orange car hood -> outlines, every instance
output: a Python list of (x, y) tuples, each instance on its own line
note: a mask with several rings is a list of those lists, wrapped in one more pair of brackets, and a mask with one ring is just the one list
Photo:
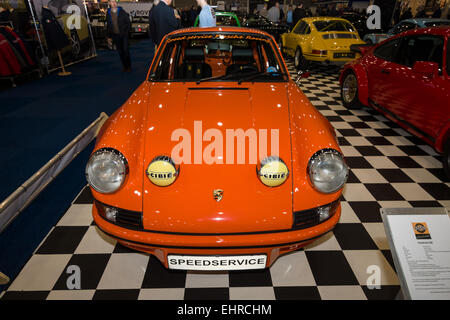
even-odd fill
[[(240, 85), (233, 83), (225, 83), (223, 88), (217, 90), (217, 82), (212, 89), (211, 83), (206, 82), (198, 85), (181, 83), (153, 84), (150, 89), (150, 100), (148, 107), (146, 127), (143, 176), (143, 195), (144, 228), (151, 230), (198, 233), (224, 233), (262, 231), (280, 229), (289, 229), (292, 225), (292, 181), (290, 175), (286, 182), (279, 187), (271, 188), (262, 184), (256, 174), (256, 164), (248, 164), (249, 144), (246, 138), (246, 164), (224, 164), (181, 164), (179, 178), (169, 187), (156, 187), (145, 175), (145, 171), (151, 160), (160, 155), (170, 155), (173, 147), (180, 142), (171, 140), (174, 129), (186, 129), (190, 132), (192, 147), (195, 139), (200, 139), (201, 135), (194, 136), (194, 121), (201, 121), (203, 135), (207, 129), (219, 129), (223, 136), (224, 146), (223, 162), (226, 162), (226, 129), (256, 129), (267, 129), (269, 151), (271, 143), (270, 136), (271, 129), (277, 129), (279, 137), (279, 154), (291, 172), (291, 154), (289, 124), (289, 109), (286, 83), (244, 83)], [(215, 189), (223, 189), (223, 199), (217, 202), (212, 195)], [(212, 142), (203, 140), (203, 150)], [(191, 160), (194, 161), (194, 148), (191, 147)], [(235, 155), (237, 153), (235, 140)]]

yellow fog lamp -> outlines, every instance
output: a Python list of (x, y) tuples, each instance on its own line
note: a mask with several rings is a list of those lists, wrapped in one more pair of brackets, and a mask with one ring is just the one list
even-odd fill
[(150, 163), (146, 171), (147, 176), (152, 183), (158, 186), (164, 187), (171, 185), (175, 181), (178, 176), (179, 172), (179, 167), (177, 167), (171, 158), (167, 156), (156, 156)]
[(257, 173), (260, 180), (264, 185), (271, 187), (275, 187), (279, 186), (284, 183), (287, 179), (289, 175), (289, 171), (285, 163), (280, 158), (275, 156), (271, 156), (264, 159), (257, 168)]

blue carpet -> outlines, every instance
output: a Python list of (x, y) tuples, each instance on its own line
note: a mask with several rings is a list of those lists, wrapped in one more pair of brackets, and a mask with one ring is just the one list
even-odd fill
[[(130, 47), (132, 63), (132, 73), (123, 73), (117, 51), (100, 51), (96, 58), (69, 67), (72, 76), (62, 77), (52, 74), (44, 78), (0, 93), (0, 182), (0, 202), (4, 199), (48, 161), (103, 112), (109, 115), (122, 105), (131, 94), (144, 80), (154, 54), (153, 47), (149, 40), (144, 40)], [(13, 279), (18, 273), (29, 258), (36, 247), (69, 206), (71, 201), (86, 182), (84, 176), (84, 168), (94, 143), (78, 156), (64, 171), (0, 236), (0, 271), (6, 274)]]

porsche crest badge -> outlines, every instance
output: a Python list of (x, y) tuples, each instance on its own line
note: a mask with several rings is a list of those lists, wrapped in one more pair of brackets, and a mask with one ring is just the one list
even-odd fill
[(213, 194), (214, 200), (216, 200), (218, 202), (222, 200), (223, 196), (223, 190), (219, 189), (214, 189)]

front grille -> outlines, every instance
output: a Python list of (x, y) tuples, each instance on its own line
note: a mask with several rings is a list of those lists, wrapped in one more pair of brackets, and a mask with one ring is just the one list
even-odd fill
[[(110, 206), (102, 203), (96, 200), (94, 202), (100, 216), (104, 218), (107, 221), (122, 227), (136, 229), (143, 229), (143, 224), (142, 220), (143, 216), (142, 212), (132, 211)], [(110, 220), (106, 216), (106, 211), (108, 208), (116, 211), (115, 217), (115, 221)]]
[(307, 210), (296, 212), (294, 212), (294, 219), (293, 228), (296, 229), (303, 229), (311, 227), (316, 225), (319, 224), (319, 215), (317, 211), (317, 209), (309, 209), (311, 210)]
[[(294, 220), (292, 228), (297, 230), (309, 228), (317, 225), (324, 222), (333, 216), (337, 210), (340, 202), (339, 199), (335, 201), (324, 206), (318, 207), (311, 209), (300, 211), (294, 212)], [(329, 208), (330, 214), (328, 218), (321, 221), (320, 218), (320, 211), (325, 208)]]
[(116, 218), (116, 222), (119, 226), (128, 227), (133, 227), (141, 229), (143, 228), (142, 217), (142, 213), (138, 212), (129, 211), (121, 209), (120, 208), (117, 214)]

